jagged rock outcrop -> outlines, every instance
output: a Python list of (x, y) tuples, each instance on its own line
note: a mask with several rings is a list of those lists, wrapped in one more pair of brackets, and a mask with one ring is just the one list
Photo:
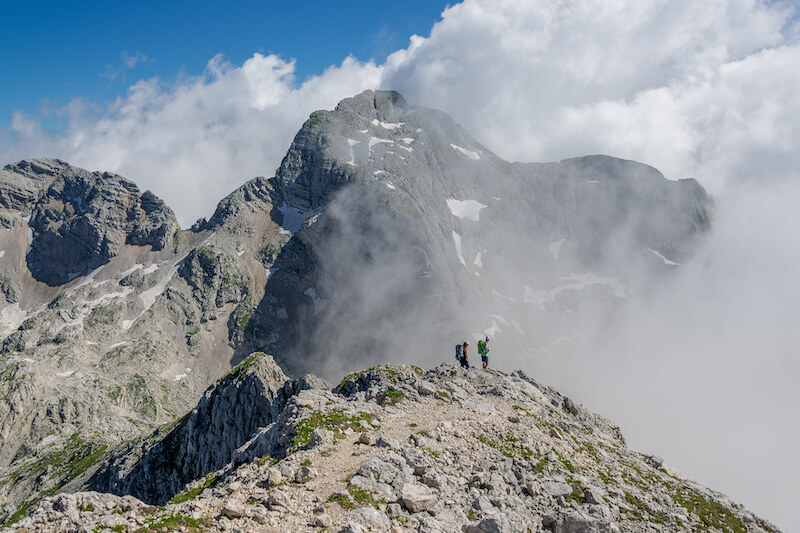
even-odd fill
[(18, 163), (6, 166), (0, 179), (0, 208), (19, 210), (30, 217), (28, 224), (31, 230), (30, 250), (27, 255), (28, 267), (35, 278), (52, 286), (64, 284), (106, 263), (118, 253), (122, 244), (149, 245), (156, 251), (167, 247), (174, 239), (179, 226), (173, 212), (162, 201), (149, 191), (141, 193), (136, 185), (120, 176), (108, 173), (90, 172), (70, 166), (62, 161), (45, 159)]
[(89, 485), (95, 490), (123, 495), (129, 494), (153, 504), (161, 505), (182, 489), (184, 485), (218, 469), (230, 462), (234, 451), (248, 441), (258, 428), (271, 424), (279, 415), (290, 397), (317, 382), (309, 379), (290, 380), (270, 356), (257, 352), (240, 364), (205, 393), (193, 411), (180, 420), (173, 428), (157, 431), (143, 442), (135, 442), (118, 451), (89, 481)]
[[(521, 372), (467, 371), (448, 364), (426, 371), (416, 367), (384, 366), (348, 375), (335, 390), (307, 389), (290, 396), (272, 422), (257, 430), (229, 464), (192, 482), (163, 509), (148, 506), (136, 499), (89, 492), (45, 498), (18, 526), (32, 532), (82, 527), (102, 531), (117, 528), (199, 527), (207, 531), (318, 531), (545, 532), (642, 532), (715, 531), (776, 532), (777, 528), (725, 496), (697, 484), (650, 455), (628, 450), (617, 426)], [(248, 409), (245, 404), (207, 404), (211, 410)], [(253, 398), (241, 393), (229, 398), (249, 402)]]

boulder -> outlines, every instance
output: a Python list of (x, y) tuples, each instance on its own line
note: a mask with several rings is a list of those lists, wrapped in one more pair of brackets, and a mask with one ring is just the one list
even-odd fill
[(401, 498), (404, 506), (413, 513), (417, 513), (428, 509), (435, 505), (438, 500), (437, 496), (431, 489), (426, 486), (407, 483), (402, 487), (401, 494)]

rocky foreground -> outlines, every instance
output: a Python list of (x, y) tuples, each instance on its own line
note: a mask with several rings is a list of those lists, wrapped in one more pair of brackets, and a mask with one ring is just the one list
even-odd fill
[[(209, 436), (200, 449), (227, 450), (225, 424), (241, 427), (241, 413), (256, 413), (259, 402), (266, 402), (264, 412), (281, 407), (273, 422), (256, 430), (244, 444), (228, 453), (229, 463), (187, 484), (177, 494), (149, 494), (148, 503), (129, 495), (88, 492), (55, 495), (41, 500), (30, 513), (7, 531), (336, 531), (507, 532), (516, 531), (595, 532), (716, 531), (740, 532), (777, 531), (776, 527), (721, 494), (698, 485), (667, 466), (660, 458), (628, 450), (619, 427), (520, 372), (466, 371), (449, 364), (427, 371), (409, 366), (381, 366), (347, 376), (334, 390), (328, 390), (316, 379), (288, 380), (269, 356), (256, 353), (206, 394), (201, 405), (220, 405), (220, 411), (208, 414)], [(123, 449), (113, 470), (124, 481), (126, 472), (149, 472), (142, 464), (157, 464), (153, 454), (198, 452), (179, 439), (192, 433), (179, 427), (158, 432), (146, 442), (126, 469)], [(196, 409), (191, 427), (204, 423)], [(172, 438), (174, 450), (157, 445)]]

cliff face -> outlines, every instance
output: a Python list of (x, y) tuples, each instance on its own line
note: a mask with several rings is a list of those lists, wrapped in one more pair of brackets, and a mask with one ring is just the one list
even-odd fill
[[(254, 178), (222, 200), (212, 218), (181, 231), (170, 208), (120, 175), (82, 170), (57, 159), (24, 160), (0, 170), (0, 487), (0, 524), (20, 517), (41, 498), (80, 487), (105, 464), (93, 485), (159, 502), (202, 471), (216, 469), (256, 426), (270, 423), (289, 393), (275, 383), (263, 386), (274, 405), (235, 429), (217, 425), (212, 441), (202, 441), (208, 418), (205, 407), (184, 419), (211, 385), (256, 351), (271, 353), (290, 377), (312, 371), (325, 377), (387, 361), (428, 362), (450, 357), (453, 339), (490, 333), (510, 346), (526, 346), (538, 354), (549, 353), (586, 321), (589, 308), (605, 323), (624, 305), (629, 279), (642, 271), (666, 276), (690, 255), (709, 224), (710, 199), (695, 180), (669, 181), (648, 165), (604, 156), (590, 156), (553, 163), (510, 163), (497, 158), (443, 112), (408, 105), (398, 93), (369, 91), (342, 101), (335, 110), (313, 112), (295, 138), (275, 176)], [(120, 451), (123, 441), (145, 445), (134, 457)], [(181, 419), (166, 444), (161, 427)], [(163, 458), (165, 448), (177, 453), (177, 464)], [(170, 471), (164, 480), (152, 482), (154, 471)], [(236, 384), (225, 402), (239, 401)], [(205, 401), (223, 401), (218, 390)]]
[[(239, 412), (270, 413), (237, 451), (225, 445), (209, 455), (227, 456), (229, 462), (212, 471), (206, 462), (196, 479), (179, 492), (171, 486), (171, 501), (162, 510), (132, 498), (88, 491), (45, 498), (18, 526), (31, 532), (79, 528), (197, 527), (209, 531), (368, 531), (515, 532), (778, 531), (775, 527), (724, 496), (688, 480), (656, 456), (629, 450), (617, 426), (521, 372), (469, 371), (448, 364), (426, 371), (418, 367), (396, 366), (377, 367), (347, 376), (336, 389), (284, 387), (279, 396), (256, 391), (255, 383), (280, 383), (283, 379), (269, 356), (256, 355), (209, 391), (192, 415), (194, 422), (183, 422), (169, 434), (183, 434), (201, 450), (209, 441), (240, 442)], [(193, 435), (190, 428), (200, 420), (224, 420), (228, 429), (220, 433), (212, 421), (206, 435)], [(167, 461), (167, 469), (181, 462)], [(147, 453), (159, 454), (157, 445)]]

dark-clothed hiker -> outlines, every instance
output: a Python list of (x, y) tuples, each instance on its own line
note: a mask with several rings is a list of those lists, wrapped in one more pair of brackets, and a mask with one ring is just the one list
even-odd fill
[(469, 343), (465, 340), (462, 345), (462, 353), (463, 357), (461, 365), (467, 369), (469, 369), (470, 368), (468, 355), (468, 349)]

